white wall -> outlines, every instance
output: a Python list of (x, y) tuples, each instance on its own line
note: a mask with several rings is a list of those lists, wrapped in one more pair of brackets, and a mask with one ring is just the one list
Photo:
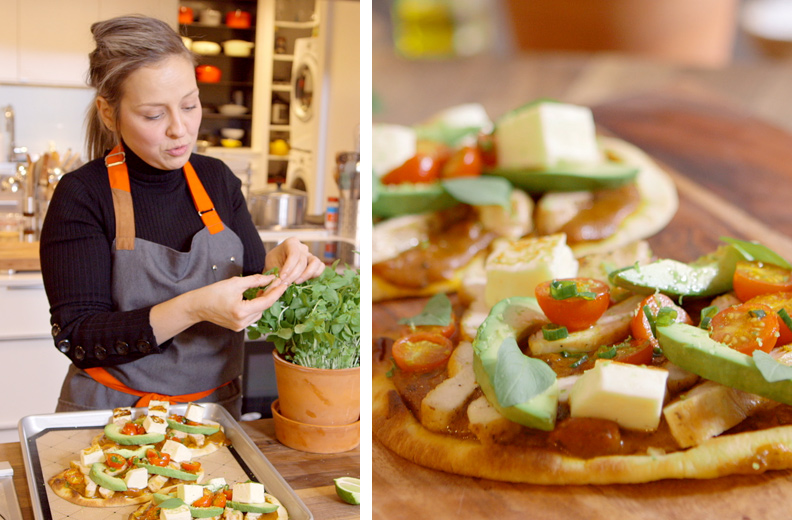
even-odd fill
[(323, 157), (319, 158), (322, 168), (318, 168), (318, 173), (324, 172), (325, 182), (325, 197), (338, 195), (338, 190), (334, 178), (336, 153), (355, 150), (356, 136), (360, 119), (360, 3), (355, 1), (342, 1), (336, 0), (327, 2), (327, 19), (322, 21), (327, 33), (325, 61), (323, 68), (327, 92), (323, 92), (323, 108), (327, 114), (323, 151)]
[(62, 155), (69, 149), (84, 156), (84, 117), (93, 98), (93, 91), (87, 88), (49, 87), (13, 85), (0, 85), (0, 107), (11, 104), (15, 112), (16, 146), (26, 146), (31, 155), (39, 155), (49, 150), (51, 145)]

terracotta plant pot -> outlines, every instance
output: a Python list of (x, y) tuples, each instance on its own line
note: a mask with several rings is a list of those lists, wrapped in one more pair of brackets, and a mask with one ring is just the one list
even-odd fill
[(303, 367), (284, 360), (278, 353), (274, 351), (275, 372), (281, 413), (284, 417), (301, 423), (325, 426), (342, 425), (349, 425), (358, 421), (360, 414), (360, 368), (336, 369), (319, 369)]
[(351, 450), (360, 444), (360, 421), (345, 425), (326, 426), (309, 424), (291, 420), (282, 415), (279, 404), (279, 400), (275, 400), (271, 406), (272, 415), (274, 420), (276, 438), (284, 445), (297, 450), (313, 453), (337, 453)]

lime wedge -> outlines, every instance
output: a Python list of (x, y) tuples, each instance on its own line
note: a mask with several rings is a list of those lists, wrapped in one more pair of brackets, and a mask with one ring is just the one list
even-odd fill
[(360, 505), (360, 481), (358, 478), (350, 477), (342, 477), (340, 478), (334, 479), (336, 492), (339, 497), (345, 502), (354, 505)]

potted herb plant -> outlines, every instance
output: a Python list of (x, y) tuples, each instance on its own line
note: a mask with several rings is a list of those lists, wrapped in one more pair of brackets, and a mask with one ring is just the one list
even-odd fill
[(263, 313), (259, 321), (248, 329), (248, 337), (253, 340), (263, 337), (275, 345), (274, 359), (278, 399), (271, 405), (278, 439), (284, 444), (297, 449), (319, 452), (346, 451), (359, 444), (360, 388), (360, 294), (359, 271), (351, 268), (339, 270), (337, 261), (316, 278), (290, 286), (279, 300)]

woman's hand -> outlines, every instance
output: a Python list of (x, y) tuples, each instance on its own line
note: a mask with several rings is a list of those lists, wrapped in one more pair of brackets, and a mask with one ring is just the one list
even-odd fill
[[(252, 275), (243, 277), (233, 277), (183, 294), (153, 307), (150, 314), (150, 320), (157, 342), (161, 343), (183, 331), (198, 322), (207, 321), (231, 330), (240, 331), (257, 322), (264, 311), (270, 307), (281, 297), (288, 287), (273, 275)], [(249, 288), (266, 287), (254, 300), (244, 300), (243, 293)]]
[(291, 237), (284, 241), (267, 253), (265, 263), (265, 272), (278, 266), (280, 282), (286, 285), (294, 283), (298, 284), (320, 275), (326, 267), (319, 258), (310, 253), (308, 246), (302, 243), (298, 239)]

